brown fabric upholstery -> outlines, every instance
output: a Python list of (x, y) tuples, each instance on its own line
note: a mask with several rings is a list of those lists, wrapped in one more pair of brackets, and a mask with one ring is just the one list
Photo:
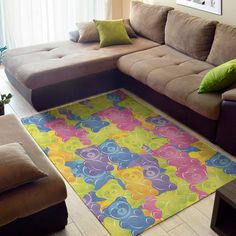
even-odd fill
[(46, 209), (24, 218), (19, 218), (16, 220), (6, 225), (0, 227), (0, 235), (3, 236), (45, 236), (54, 235), (54, 233), (64, 229), (68, 222), (68, 215), (67, 208), (65, 202), (60, 202), (62, 203), (57, 204)]
[(164, 45), (140, 52), (133, 53), (122, 57), (118, 60), (118, 68), (124, 73), (134, 78), (147, 85), (158, 92), (167, 96), (183, 105), (185, 105), (191, 109), (208, 118), (214, 120), (218, 120), (221, 100), (221, 95), (217, 93), (199, 95), (197, 92), (198, 88), (203, 77), (213, 66), (205, 62), (200, 61), (187, 56), (167, 46)]
[(53, 166), (37, 145), (30, 136), (18, 120), (14, 115), (8, 115), (0, 117), (0, 145), (15, 142), (21, 142), (24, 146), (24, 148), (38, 168), (45, 172), (48, 176), (37, 181), (20, 187), (16, 189), (8, 191), (0, 195), (0, 226), (4, 225), (13, 221), (18, 218), (29, 216), (35, 213), (64, 201), (66, 197), (66, 188), (64, 183), (55, 170)]
[(34, 89), (61, 82), (79, 78), (111, 70), (116, 68), (116, 64), (119, 57), (126, 54), (153, 47), (159, 44), (143, 38), (138, 38), (136, 39), (132, 39), (132, 45), (118, 45), (99, 49), (99, 43), (91, 43), (87, 44), (75, 43), (70, 41), (45, 44), (23, 48), (16, 49), (8, 51), (8, 52), (4, 58), (4, 62), (7, 72), (27, 87), (31, 89)]
[(222, 98), (223, 100), (236, 101), (236, 88), (233, 88), (227, 91), (222, 94)]
[[(76, 23), (79, 33), (79, 38), (78, 42), (83, 43), (95, 42), (99, 42), (99, 34), (95, 23), (93, 22), (78, 22), (80, 23)], [(129, 19), (125, 19), (124, 22), (125, 27), (128, 34), (130, 38), (137, 38), (137, 36), (132, 28), (130, 24), (130, 20)]]
[(77, 29), (78, 27), (79, 34), (79, 38), (78, 42), (83, 43), (95, 42), (99, 42), (99, 35), (96, 26), (94, 22), (78, 22), (80, 23), (76, 23)]
[(200, 60), (206, 60), (207, 57), (210, 51), (215, 32), (216, 22), (211, 21), (207, 21), (198, 17), (193, 16), (175, 10), (168, 13), (167, 21), (165, 31), (165, 43), (170, 46), (188, 55)]
[(158, 92), (147, 86), (135, 79), (129, 76), (124, 75), (123, 79), (123, 83), (126, 89), (132, 92), (138, 96), (142, 98), (149, 103), (155, 106), (172, 117), (188, 126), (192, 129), (196, 131), (200, 134), (204, 136), (213, 142), (214, 142), (215, 138), (215, 132), (217, 128), (217, 124), (218, 120), (212, 120), (205, 117), (196, 112), (194, 112), (186, 106), (181, 104)]
[(207, 59), (208, 62), (215, 65), (219, 65), (236, 58), (236, 27), (233, 27), (228, 25), (222, 24), (217, 24), (214, 41), (209, 55)]
[(221, 94), (219, 93), (214, 93), (198, 94), (197, 89), (195, 91), (189, 94), (186, 100), (185, 105), (190, 108), (194, 111), (212, 120), (218, 120), (219, 118), (220, 111), (221, 105)]
[(134, 30), (133, 29), (130, 23), (130, 19), (125, 19), (124, 22), (126, 30), (130, 38), (137, 38), (138, 37)]
[(132, 28), (139, 34), (160, 44), (164, 44), (164, 35), (165, 27), (168, 11), (172, 10), (174, 8), (163, 6), (146, 4), (138, 1), (135, 1), (131, 2), (131, 7), (130, 20)]
[(25, 151), (22, 145), (18, 143), (10, 143), (5, 145), (0, 146), (0, 193), (17, 187), (28, 183), (33, 182), (39, 179), (48, 176), (37, 168)]

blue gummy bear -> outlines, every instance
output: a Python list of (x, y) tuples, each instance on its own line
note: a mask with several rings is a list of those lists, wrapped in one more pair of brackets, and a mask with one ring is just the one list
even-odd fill
[(236, 175), (236, 163), (230, 160), (230, 159), (219, 153), (218, 153), (213, 156), (213, 157), (206, 161), (206, 165), (209, 166), (217, 167), (218, 168), (222, 168), (225, 173), (227, 174), (231, 174)]
[(91, 175), (97, 175), (106, 171), (108, 172), (113, 170), (114, 168), (109, 162), (108, 156), (105, 155), (101, 153), (97, 146), (94, 145), (92, 146), (80, 149), (77, 149), (75, 153), (84, 159), (84, 165), (88, 168), (90, 176)]
[(25, 125), (35, 124), (39, 130), (39, 131), (43, 132), (47, 132), (51, 130), (52, 129), (47, 128), (44, 126), (47, 122), (55, 120), (55, 117), (53, 116), (48, 112), (43, 112), (45, 113), (41, 113), (30, 117), (24, 118), (22, 119), (22, 123)]
[(185, 149), (182, 149), (178, 147), (175, 147), (182, 152), (186, 152), (189, 153), (194, 152), (198, 152), (201, 150), (198, 148), (193, 146), (189, 146), (189, 147)]
[(227, 175), (228, 174), (236, 175), (236, 163), (233, 163), (233, 164), (225, 168), (224, 171)]
[(96, 175), (90, 175), (89, 173), (89, 169), (86, 167), (82, 161), (77, 160), (77, 161), (70, 162), (66, 162), (65, 165), (71, 168), (72, 172), (75, 177), (79, 177), (83, 178), (85, 182), (89, 184), (93, 184), (96, 190), (100, 189), (103, 185), (107, 183), (107, 181), (114, 178), (113, 176), (106, 172), (101, 173)]
[(81, 120), (80, 116), (73, 114), (72, 111), (69, 110), (65, 108), (59, 108), (59, 113), (66, 116), (68, 120), (81, 121), (82, 119)]
[(78, 121), (78, 122), (75, 126), (77, 129), (82, 127), (80, 126), (82, 125), (88, 128), (89, 128), (94, 132), (98, 132), (104, 127), (109, 125), (109, 122), (104, 121), (99, 118), (98, 116), (94, 115), (90, 116), (88, 119), (84, 120), (79, 116), (75, 114), (71, 113), (73, 112), (69, 110), (64, 108), (60, 108), (59, 110), (60, 114), (62, 114), (66, 116), (68, 120), (71, 120)]
[(48, 156), (50, 149), (47, 147), (42, 151)]
[(98, 132), (103, 128), (109, 125), (109, 122), (101, 120), (98, 116), (94, 115), (90, 116), (87, 120), (82, 121), (83, 126), (84, 126), (91, 129), (94, 133)]
[(154, 117), (150, 117), (146, 118), (146, 121), (153, 124), (157, 127), (162, 127), (170, 123), (170, 122), (161, 116), (159, 115), (158, 115)]
[(111, 93), (107, 94), (107, 98), (112, 102), (113, 106), (119, 109), (123, 109), (125, 108), (119, 105), (119, 104), (122, 100), (123, 102), (123, 98), (116, 94), (116, 92)]
[(118, 197), (111, 205), (106, 208), (105, 208), (103, 212), (105, 217), (110, 217), (120, 221), (119, 222), (119, 223), (122, 228), (129, 229), (131, 232), (133, 236), (139, 235), (140, 234), (144, 232), (144, 230), (151, 226), (151, 225), (155, 223), (155, 221), (152, 217), (148, 217), (144, 215), (143, 211), (139, 208), (132, 208), (124, 197)]
[(131, 153), (128, 148), (119, 147), (114, 140), (110, 139), (107, 139), (106, 141), (99, 146), (100, 151), (106, 155), (108, 155), (109, 160), (119, 166), (119, 168), (127, 168), (132, 161), (140, 157), (138, 156), (140, 155), (133, 153)]

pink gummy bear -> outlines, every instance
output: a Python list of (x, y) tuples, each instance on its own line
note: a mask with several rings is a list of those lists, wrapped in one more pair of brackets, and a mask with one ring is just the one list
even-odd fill
[(126, 94), (122, 91), (120, 90), (118, 90), (113, 93), (113, 94), (119, 97), (120, 97), (121, 100), (123, 100), (128, 97), (127, 94)]
[(177, 168), (176, 172), (176, 176), (180, 177), (186, 181), (190, 184), (190, 190), (197, 193), (198, 194), (200, 198), (206, 197), (207, 193), (201, 191), (196, 188), (196, 185), (208, 179), (207, 174), (206, 166), (201, 164), (199, 160), (192, 158), (187, 154), (189, 153), (182, 152), (177, 149), (173, 146), (167, 144), (158, 149), (154, 151), (153, 150), (153, 155), (158, 156), (167, 160), (168, 164)]
[(151, 131), (159, 136), (166, 137), (169, 141), (169, 143), (174, 144), (183, 149), (186, 148), (187, 148), (193, 143), (197, 141), (197, 139), (193, 137), (186, 132), (184, 131), (172, 124), (168, 124), (164, 126), (157, 128), (157, 127), (153, 130), (151, 130)]
[(77, 137), (84, 145), (88, 145), (91, 143), (90, 140), (87, 139), (87, 131), (81, 128), (77, 128), (67, 125), (64, 119), (55, 119), (57, 120), (50, 121), (45, 124), (45, 127), (51, 129), (55, 131), (56, 136), (61, 137), (63, 142), (65, 142), (69, 140), (69, 139), (73, 137)]
[(118, 128), (125, 131), (131, 131), (135, 129), (135, 127), (140, 126), (141, 124), (141, 122), (135, 119), (133, 116), (132, 112), (127, 108), (125, 108), (121, 110), (114, 107), (110, 107), (112, 108), (109, 108), (104, 111), (97, 113), (102, 119), (106, 118), (117, 125), (117, 129)]
[(157, 197), (155, 196), (148, 196), (145, 198), (145, 202), (142, 206), (142, 208), (148, 210), (146, 211), (151, 212), (153, 217), (158, 220), (161, 219), (162, 215), (162, 211), (160, 209), (156, 208), (155, 203), (156, 205)]

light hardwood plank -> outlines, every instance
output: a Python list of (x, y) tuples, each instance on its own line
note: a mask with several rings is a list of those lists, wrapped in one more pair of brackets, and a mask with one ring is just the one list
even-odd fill
[(68, 216), (68, 224), (73, 223), (72, 219), (71, 218), (69, 214)]
[(160, 225), (166, 232), (168, 232), (174, 228), (182, 224), (184, 222), (176, 215), (172, 217), (171, 217), (167, 220), (163, 221)]
[(217, 235), (210, 227), (210, 220), (204, 215), (200, 212), (193, 206), (184, 210), (177, 215), (187, 224), (187, 225), (191, 227), (192, 231), (193, 229), (197, 234), (207, 236), (217, 236)]
[(6, 106), (5, 104), (5, 115), (10, 114), (15, 114), (14, 110), (12, 108), (8, 103)]
[(32, 105), (28, 103), (25, 99), (10, 83), (1, 77), (0, 90), (1, 93), (10, 93), (14, 96), (13, 97), (11, 100), (10, 105), (18, 117), (20, 118), (31, 115), (36, 113), (36, 111), (32, 106)]
[(66, 182), (68, 192), (68, 196), (66, 202), (69, 213), (70, 211), (70, 216), (72, 220), (84, 235), (108, 236), (109, 235), (108, 233), (102, 225), (92, 213), (86, 206), (73, 190)]
[(169, 235), (160, 225), (156, 225), (158, 226), (155, 226), (149, 229), (142, 234), (142, 236), (155, 236), (153, 235), (160, 236), (169, 236)]
[[(210, 220), (211, 220), (213, 210), (214, 200), (211, 196), (208, 197), (196, 203), (194, 206), (196, 208)], [(207, 211), (205, 210), (208, 209)]]
[(177, 235), (184, 236), (198, 236), (198, 234), (193, 231), (187, 224), (182, 224), (176, 227), (172, 230), (169, 233), (170, 236), (179, 236)]
[(60, 232), (54, 233), (54, 235), (52, 236), (83, 236), (83, 235), (79, 230), (74, 223), (71, 223), (67, 225), (64, 230), (58, 231)]
[(215, 200), (215, 193), (214, 193), (209, 196), (214, 200)]

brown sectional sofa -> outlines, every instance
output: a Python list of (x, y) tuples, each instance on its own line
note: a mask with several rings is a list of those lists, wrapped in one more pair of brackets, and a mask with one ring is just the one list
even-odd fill
[(54, 168), (42, 151), (33, 140), (17, 118), (13, 115), (8, 115), (0, 117), (0, 145), (17, 142), (22, 144), (26, 151), (38, 168), (49, 176), (46, 177), (31, 183), (23, 185), (14, 189), (4, 192), (0, 194), (0, 235), (9, 236), (17, 235), (17, 236), (40, 235), (44, 235), (47, 233), (51, 233), (64, 228), (67, 223), (67, 218), (68, 216), (65, 201), (67, 194), (65, 185), (62, 179), (54, 169)]
[[(75, 43), (70, 41), (51, 43), (34, 46), (18, 49), (10, 50), (4, 58), (5, 70), (10, 81), (37, 110), (41, 110), (90, 95), (119, 87), (115, 77), (117, 60), (123, 55), (157, 46), (160, 44), (141, 37), (140, 37), (132, 40), (132, 45), (121, 45), (113, 47), (99, 48), (99, 43), (89, 43), (85, 44), (79, 43)], [(97, 84), (102, 84), (105, 80), (104, 89), (97, 90)], [(84, 92), (84, 87), (90, 88), (91, 93)]]
[(205, 75), (209, 69), (213, 68), (213, 66), (203, 61), (197, 60), (185, 55), (166, 45), (163, 45), (158, 47), (140, 52), (131, 54), (120, 58), (118, 62), (118, 68), (124, 73), (134, 78), (158, 92), (167, 96), (175, 101), (212, 120), (217, 120), (219, 116), (221, 98), (220, 94), (202, 94), (200, 97), (197, 90), (202, 79), (203, 75)]
[(131, 10), (130, 22), (136, 32), (141, 36), (137, 39), (132, 39), (133, 45), (115, 46), (99, 49), (97, 43), (84, 44), (69, 42), (56, 43), (11, 50), (7, 54), (4, 61), (7, 75), (12, 84), (31, 102), (36, 109), (40, 110), (101, 92), (122, 87), (135, 93), (187, 125), (233, 154), (236, 154), (236, 126), (235, 122), (236, 116), (236, 90), (233, 86), (227, 90), (214, 93), (198, 94), (197, 90), (204, 75), (211, 69), (220, 64), (236, 57), (236, 28), (213, 21), (207, 21), (172, 9), (172, 8), (133, 2)]

